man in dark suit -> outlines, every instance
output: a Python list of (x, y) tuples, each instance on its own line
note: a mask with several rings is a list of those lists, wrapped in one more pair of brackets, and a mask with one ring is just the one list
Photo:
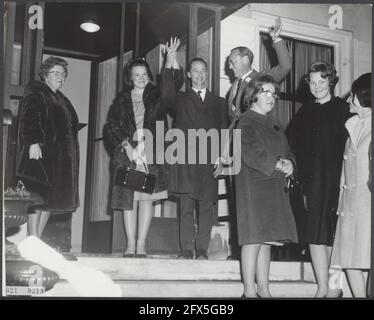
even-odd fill
[[(214, 217), (213, 206), (218, 200), (218, 180), (213, 177), (219, 173), (216, 168), (215, 161), (210, 153), (211, 147), (217, 147), (217, 141), (208, 138), (207, 147), (200, 152), (199, 148), (200, 138), (196, 142), (196, 146), (191, 147), (191, 142), (187, 139), (189, 131), (203, 129), (202, 133), (215, 128), (218, 136), (221, 129), (228, 127), (228, 117), (224, 99), (211, 93), (207, 88), (208, 72), (206, 62), (200, 58), (195, 58), (188, 64), (187, 75), (191, 82), (191, 87), (185, 92), (177, 92), (172, 79), (172, 69), (179, 69), (176, 53), (179, 43), (179, 39), (171, 39), (170, 46), (166, 44), (167, 56), (167, 62), (161, 73), (161, 80), (162, 102), (174, 114), (174, 128), (180, 129), (184, 135), (186, 145), (182, 147), (185, 152), (185, 163), (179, 162), (172, 164), (170, 170), (169, 191), (180, 199), (180, 235), (181, 253), (178, 258), (190, 259), (194, 258), (194, 249), (196, 249), (195, 259), (208, 259), (207, 253)], [(195, 208), (198, 213), (197, 220), (197, 232), (195, 232), (194, 222), (194, 214)], [(196, 164), (191, 163), (190, 158), (192, 154), (196, 154)], [(205, 156), (207, 161), (202, 163)]]
[[(229, 58), (229, 68), (233, 71), (236, 78), (229, 92), (227, 101), (228, 113), (231, 123), (229, 127), (230, 131), (235, 128), (236, 122), (242, 111), (241, 108), (242, 101), (245, 89), (249, 82), (255, 78), (261, 75), (267, 74), (273, 77), (276, 82), (280, 82), (285, 78), (292, 68), (292, 61), (284, 41), (279, 37), (281, 30), (281, 22), (279, 17), (276, 21), (275, 25), (269, 33), (270, 37), (272, 38), (273, 44), (279, 63), (278, 65), (269, 70), (264, 70), (260, 72), (252, 68), (252, 64), (254, 57), (253, 53), (249, 48), (242, 46), (237, 47), (232, 49)], [(236, 225), (235, 216), (233, 213), (231, 224), (231, 254), (227, 259), (239, 259), (240, 252), (236, 237)], [(234, 177), (232, 177), (231, 186), (230, 190), (235, 193), (233, 181)], [(228, 144), (225, 149), (225, 155), (230, 148)], [(227, 156), (223, 156), (223, 163), (227, 162)], [(235, 197), (233, 193), (231, 197)], [(235, 208), (231, 209), (235, 212)]]
[(274, 27), (269, 34), (273, 41), (273, 46), (276, 52), (279, 64), (271, 69), (259, 72), (252, 68), (252, 64), (254, 56), (252, 52), (249, 48), (241, 46), (232, 49), (229, 58), (229, 66), (233, 71), (236, 78), (230, 90), (228, 97), (228, 112), (231, 121), (238, 117), (241, 113), (240, 106), (245, 89), (247, 85), (251, 80), (260, 75), (267, 74), (272, 76), (276, 82), (280, 82), (285, 78), (292, 68), (292, 63), (291, 58), (284, 41), (279, 37), (281, 30), (281, 25), (280, 18), (278, 18)]

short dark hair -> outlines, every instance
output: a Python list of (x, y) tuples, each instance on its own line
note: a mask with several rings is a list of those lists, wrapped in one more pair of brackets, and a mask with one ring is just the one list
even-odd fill
[(57, 65), (62, 66), (64, 70), (65, 74), (65, 79), (68, 75), (68, 71), (67, 67), (68, 65), (67, 61), (61, 58), (53, 56), (51, 56), (45, 60), (42, 64), (38, 72), (39, 79), (40, 78), (43, 82), (47, 78), (48, 74), (53, 67)]
[(188, 63), (187, 68), (187, 70), (185, 71), (190, 72), (192, 65), (195, 62), (200, 62), (204, 64), (206, 69), (208, 69), (208, 65), (206, 61), (203, 59), (199, 57), (197, 57), (193, 59)]
[(238, 52), (241, 57), (246, 56), (248, 57), (249, 61), (250, 64), (252, 65), (254, 57), (254, 55), (252, 51), (247, 47), (241, 46), (237, 47), (236, 47), (231, 50), (231, 54), (234, 51), (238, 51)]
[(249, 82), (245, 89), (243, 97), (243, 103), (239, 104), (241, 105), (242, 112), (243, 112), (254, 103), (258, 100), (257, 99), (256, 95), (262, 90), (262, 86), (265, 84), (273, 84), (275, 89), (275, 94), (278, 94), (280, 90), (278, 83), (276, 83), (272, 76), (268, 75), (263, 75), (256, 77)]
[(317, 72), (321, 72), (321, 77), (326, 79), (329, 81), (330, 91), (332, 93), (334, 89), (339, 80), (339, 77), (337, 76), (337, 72), (333, 64), (323, 61), (316, 61), (310, 65), (307, 75), (304, 77), (305, 81), (309, 83), (310, 79), (310, 77), (309, 79), (310, 73)]
[(351, 87), (352, 97), (357, 96), (358, 99), (362, 107), (369, 108), (371, 108), (371, 73), (362, 74), (359, 78), (354, 81)]
[(132, 68), (139, 66), (141, 66), (145, 67), (148, 77), (150, 81), (153, 81), (153, 76), (148, 63), (142, 58), (136, 58), (131, 60), (130, 60), (126, 65), (123, 72), (124, 76), (124, 85), (130, 89), (133, 89), (134, 85), (133, 86), (133, 81), (131, 80), (132, 72)]

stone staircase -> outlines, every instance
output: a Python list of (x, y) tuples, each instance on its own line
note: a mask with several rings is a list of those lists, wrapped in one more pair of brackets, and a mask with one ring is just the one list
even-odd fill
[[(146, 259), (123, 258), (119, 255), (86, 255), (82, 254), (77, 256), (78, 261), (72, 263), (90, 267), (101, 271), (110, 276), (115, 283), (120, 285), (123, 297), (158, 298), (238, 298), (242, 295), (243, 287), (240, 278), (240, 266), (238, 261), (214, 260), (178, 260), (172, 257), (158, 256), (152, 256)], [(313, 297), (316, 290), (315, 280), (310, 263), (292, 262), (272, 262), (270, 270), (270, 289), (274, 297), (301, 298)], [(54, 297), (78, 297), (79, 295), (68, 282), (63, 279), (44, 295)]]

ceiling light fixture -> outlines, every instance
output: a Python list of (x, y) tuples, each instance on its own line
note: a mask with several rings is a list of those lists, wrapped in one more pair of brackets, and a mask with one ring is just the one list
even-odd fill
[(85, 31), (91, 33), (92, 33), (96, 32), (100, 30), (100, 26), (93, 20), (85, 20), (84, 22), (80, 24), (80, 28)]

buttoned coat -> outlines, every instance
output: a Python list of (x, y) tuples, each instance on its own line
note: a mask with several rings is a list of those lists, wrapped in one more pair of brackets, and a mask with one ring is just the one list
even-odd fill
[(339, 97), (333, 97), (330, 101), (320, 104), (310, 100), (302, 106), (292, 120), (287, 131), (290, 146), (296, 157), (297, 171), (307, 202), (308, 215), (306, 220), (305, 237), (306, 243), (321, 244), (332, 246), (337, 219), (336, 214), (339, 192), (339, 183), (342, 165), (342, 157), (348, 134), (344, 125), (348, 118), (353, 115), (349, 111), (347, 103)]
[(236, 94), (235, 105), (241, 105), (242, 103), (243, 95), (246, 87), (250, 81), (260, 76), (264, 75), (268, 75), (272, 76), (275, 82), (281, 82), (287, 75), (290, 71), (292, 67), (292, 62), (291, 57), (287, 49), (286, 43), (282, 40), (274, 43), (273, 44), (278, 60), (279, 64), (271, 69), (267, 69), (260, 72), (254, 69), (252, 71), (241, 83), (240, 87), (238, 89), (238, 94), (236, 95), (239, 78), (235, 80), (230, 90), (228, 97), (228, 112), (230, 120), (231, 121), (241, 114), (242, 110), (234, 106), (234, 98)]
[[(288, 145), (287, 140), (282, 127), (278, 121), (270, 116), (259, 114), (249, 109), (239, 117), (237, 128), (241, 130), (241, 170), (235, 177), (238, 236), (240, 245), (279, 241), (292, 242), (298, 242), (296, 226), (287, 191), (287, 182), (284, 174), (274, 169), (279, 157), (293, 160), (293, 156)], [(233, 143), (238, 143), (235, 139)]]
[[(228, 118), (224, 99), (213, 94), (207, 89), (204, 102), (201, 101), (196, 93), (190, 88), (185, 92), (177, 92), (171, 77), (172, 73), (171, 69), (165, 68), (161, 74), (162, 82), (162, 101), (174, 116), (174, 127), (181, 130), (185, 139), (185, 163), (178, 163), (171, 165), (170, 171), (169, 190), (172, 192), (182, 194), (189, 194), (193, 199), (217, 202), (218, 198), (218, 180), (213, 177), (214, 170), (214, 166), (211, 162), (210, 152), (211, 146), (210, 140), (208, 138), (207, 149), (203, 149), (203, 155), (199, 150), (197, 141), (196, 148), (192, 151), (187, 140), (189, 130), (195, 130), (204, 129), (207, 131), (211, 129), (217, 129), (220, 137), (220, 129), (227, 128), (228, 124)], [(196, 162), (203, 156), (207, 156), (206, 160), (206, 164), (194, 164), (188, 163), (189, 156), (192, 152), (196, 153)], [(182, 143), (182, 140), (176, 143)]]
[(369, 169), (371, 164), (369, 158), (369, 150), (371, 142), (371, 108), (366, 108), (364, 117), (360, 119), (357, 115), (346, 121), (346, 127), (349, 133), (349, 139), (347, 140), (343, 157), (343, 165), (340, 186), (339, 204), (337, 213), (338, 219), (332, 257), (332, 264), (343, 268), (370, 269), (371, 251), (371, 193), (368, 183), (370, 179), (369, 174)]

